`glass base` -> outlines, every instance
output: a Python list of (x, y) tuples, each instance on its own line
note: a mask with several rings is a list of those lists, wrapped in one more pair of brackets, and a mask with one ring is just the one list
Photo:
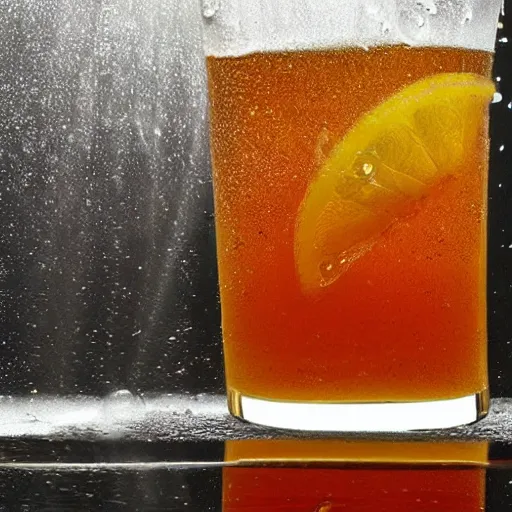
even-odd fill
[(454, 399), (416, 402), (352, 403), (291, 402), (270, 400), (245, 396), (235, 390), (230, 390), (228, 394), (228, 403), (231, 414), (248, 422), (278, 428), (308, 431), (339, 432), (399, 432), (417, 430), (444, 429), (472, 423), (484, 417), (488, 413), (489, 397), (488, 389), (478, 393)]

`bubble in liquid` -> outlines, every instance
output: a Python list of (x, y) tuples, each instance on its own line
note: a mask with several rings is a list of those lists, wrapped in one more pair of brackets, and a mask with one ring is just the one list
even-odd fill
[(332, 508), (332, 503), (329, 501), (325, 501), (321, 503), (316, 507), (314, 512), (329, 512)]
[(327, 286), (337, 279), (341, 272), (344, 265), (348, 264), (349, 262), (346, 257), (336, 259), (334, 258), (322, 262), (319, 267), (319, 269), (321, 276), (321, 286), (323, 287)]
[(356, 159), (353, 164), (352, 170), (357, 177), (362, 179), (365, 182), (369, 181), (370, 179), (374, 177), (377, 171), (378, 164), (378, 160), (374, 154), (370, 153), (368, 154), (360, 154)]
[(215, 15), (218, 11), (220, 8), (220, 1), (222, 0), (202, 0), (202, 13), (205, 18), (209, 19), (215, 16)]
[(329, 284), (336, 276), (335, 268), (336, 266), (334, 260), (326, 260), (320, 264), (319, 269), (322, 277), (323, 285)]

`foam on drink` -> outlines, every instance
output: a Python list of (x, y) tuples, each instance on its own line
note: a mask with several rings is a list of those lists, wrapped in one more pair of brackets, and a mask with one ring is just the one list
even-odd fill
[(497, 18), (502, 0), (278, 0), (220, 0), (215, 3), (215, 9), (211, 9), (211, 1), (207, 2), (204, 27), (206, 55), (225, 56), (238, 56), (259, 52), (284, 51), (345, 47), (370, 47), (403, 44), (411, 46), (449, 47), (488, 51), (494, 51)]

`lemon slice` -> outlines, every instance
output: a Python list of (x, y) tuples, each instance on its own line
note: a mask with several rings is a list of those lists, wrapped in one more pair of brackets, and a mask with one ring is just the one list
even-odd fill
[(410, 211), (412, 205), (445, 177), (463, 172), (464, 155), (475, 142), (485, 125), (487, 106), (495, 90), (491, 81), (479, 75), (460, 73), (434, 75), (408, 86), (362, 117), (341, 141), (333, 149), (310, 184), (300, 207), (295, 232), (295, 257), (299, 278), (304, 291), (314, 291), (333, 283), (357, 259), (370, 250), (382, 232)]

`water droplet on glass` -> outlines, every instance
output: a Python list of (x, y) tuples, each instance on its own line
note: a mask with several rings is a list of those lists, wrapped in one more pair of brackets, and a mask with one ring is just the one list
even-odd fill
[(473, 18), (473, 11), (471, 7), (469, 6), (468, 5), (464, 13), (462, 21), (464, 25), (465, 24), (470, 23)]
[(216, 14), (220, 7), (220, 0), (203, 0), (202, 3), (202, 13), (204, 17), (208, 19), (212, 18)]
[(389, 35), (391, 31), (391, 27), (389, 23), (390, 22), (384, 21), (381, 24), (381, 31), (383, 35)]
[(112, 420), (127, 420), (137, 416), (143, 412), (145, 406), (142, 398), (130, 392), (129, 390), (123, 389), (111, 393), (103, 399), (103, 413), (106, 418)]
[(495, 92), (492, 101), (492, 103), (500, 103), (502, 101), (503, 97), (501, 93), (497, 92)]
[(425, 11), (431, 15), (435, 15), (438, 13), (438, 9), (435, 0), (417, 0), (417, 4), (421, 5), (424, 7)]
[(446, 10), (445, 16), (463, 25), (468, 23), (472, 21), (473, 17), (473, 11), (471, 3), (467, 0), (451, 0), (450, 2), (446, 2), (443, 6)]
[[(416, 6), (405, 5), (403, 8), (399, 8), (398, 15), (398, 27), (403, 36), (406, 41), (421, 41), (429, 34), (430, 28), (429, 17), (431, 13), (428, 12), (422, 4), (416, 4)], [(397, 5), (404, 4), (403, 0)]]

